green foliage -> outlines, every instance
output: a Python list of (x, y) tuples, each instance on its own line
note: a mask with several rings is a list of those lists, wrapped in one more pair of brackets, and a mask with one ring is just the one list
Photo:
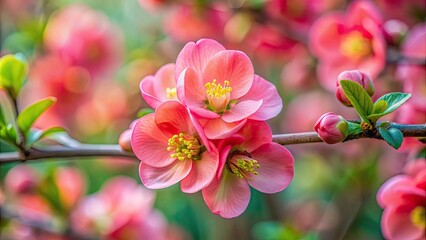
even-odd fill
[(341, 80), (340, 84), (341, 84), (343, 90), (346, 96), (349, 100), (363, 121), (367, 123), (371, 123), (368, 117), (373, 111), (373, 103), (371, 98), (361, 85), (352, 81), (348, 80)]
[(377, 100), (374, 105), (376, 106), (377, 110), (372, 112), (372, 114), (367, 117), (374, 122), (378, 120), (381, 117), (390, 113), (394, 111), (398, 108), (411, 97), (411, 95), (406, 93), (397, 92), (393, 92), (384, 95)]
[(28, 133), (30, 129), (34, 123), (40, 116), (45, 111), (56, 102), (56, 98), (52, 97), (48, 97), (41, 100), (29, 106), (22, 111), (17, 118), (17, 122), (18, 126), (24, 135), (27, 136)]
[(394, 148), (397, 149), (401, 146), (403, 139), (403, 135), (401, 131), (399, 129), (395, 128), (392, 127), (387, 124), (380, 124), (382, 125), (378, 128), (380, 134), (386, 142)]
[(32, 147), (32, 145), (41, 139), (58, 133), (66, 133), (66, 131), (64, 128), (60, 127), (54, 127), (44, 130), (36, 130), (32, 129), (29, 131), (27, 135), (26, 146), (27, 149)]
[(0, 88), (5, 88), (12, 98), (16, 99), (16, 98), (24, 84), (25, 79), (28, 72), (28, 64), (22, 54), (18, 54), (14, 55), (7, 55), (1, 58), (0, 59)]
[(139, 111), (137, 115), (138, 118), (140, 118), (144, 116), (154, 112), (154, 110), (150, 108), (143, 108), (140, 110)]

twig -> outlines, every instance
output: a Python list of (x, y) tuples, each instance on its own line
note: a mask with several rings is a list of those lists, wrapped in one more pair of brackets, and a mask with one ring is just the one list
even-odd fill
[[(0, 163), (22, 162), (31, 160), (55, 158), (96, 157), (115, 157), (126, 158), (132, 160), (137, 160), (133, 153), (123, 151), (118, 145), (92, 144), (80, 144), (74, 147), (56, 146), (45, 147), (41, 149), (30, 149), (25, 156), (18, 152), (0, 153)], [(322, 142), (322, 141), (316, 132), (303, 132), (301, 133), (294, 133), (273, 135), (273, 141), (282, 145)], [(394, 123), (390, 123), (392, 127), (397, 128), (402, 132), (405, 137), (426, 137), (426, 124), (413, 124), (407, 125)], [(362, 133), (353, 137), (347, 141), (360, 138), (365, 138), (382, 139), (380, 135), (376, 130), (372, 132)]]

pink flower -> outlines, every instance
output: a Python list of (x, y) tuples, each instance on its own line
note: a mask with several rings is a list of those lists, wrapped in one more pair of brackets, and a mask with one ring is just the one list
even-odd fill
[(148, 104), (154, 109), (164, 101), (173, 100), (177, 100), (176, 86), (176, 82), (174, 73), (175, 69), (175, 64), (166, 64), (157, 71), (155, 75), (151, 75), (146, 77), (141, 81), (140, 86), (141, 91), (143, 97)]
[[(397, 66), (397, 77), (402, 81), (403, 85), (404, 92), (411, 93), (411, 103), (421, 110), (426, 111), (426, 70), (425, 66), (413, 64), (402, 63)], [(401, 48), (402, 48), (401, 54), (406, 57), (416, 59), (426, 59), (426, 23), (422, 23), (415, 26), (411, 29), (404, 41)]]
[(345, 71), (339, 74), (339, 75), (336, 82), (337, 87), (336, 92), (336, 98), (343, 104), (347, 106), (352, 106), (351, 102), (349, 100), (346, 96), (340, 84), (341, 79), (342, 80), (349, 80), (359, 84), (365, 89), (367, 93), (371, 96), (374, 94), (374, 87), (373, 82), (370, 75), (357, 70), (353, 70), (349, 71)]
[(98, 77), (111, 72), (117, 68), (122, 58), (123, 52), (123, 39), (121, 31), (109, 21), (107, 17), (101, 13), (97, 12), (82, 4), (73, 4), (54, 14), (46, 27), (44, 38), (46, 48), (52, 52), (59, 55), (63, 60), (75, 65), (85, 68), (91, 73), (92, 77)]
[(196, 42), (190, 42), (184, 47), (177, 58), (175, 75), (178, 80), (177, 85), (177, 92), (179, 100), (189, 108), (203, 126), (206, 136), (211, 139), (218, 139), (230, 136), (243, 126), (247, 119), (260, 120), (267, 120), (277, 115), (280, 111), (282, 107), (282, 101), (274, 85), (259, 76), (255, 75), (252, 63), (248, 57), (243, 52), (232, 50), (226, 50), (222, 45), (215, 41), (210, 39), (203, 39)]
[(294, 174), (293, 163), (293, 158), (290, 152), (282, 146), (276, 143), (271, 142), (272, 138), (272, 134), (270, 129), (266, 122), (249, 120), (243, 128), (232, 137), (219, 142), (218, 146), (221, 152), (220, 159), (220, 167), (217, 175), (209, 186), (202, 190), (204, 200), (209, 208), (212, 212), (226, 218), (230, 218), (235, 217), (243, 213), (249, 203), (250, 197), (250, 186), (264, 193), (275, 193), (281, 191), (287, 187), (292, 180)]
[(415, 164), (420, 166), (416, 167), (411, 166), (405, 174), (399, 175), (392, 178), (385, 182), (378, 191), (377, 198), (378, 203), (384, 210), (382, 217), (381, 224), (383, 234), (386, 239), (399, 240), (407, 240), (424, 239), (426, 227), (426, 220), (425, 216), (426, 212), (426, 191), (426, 170), (425, 159), (418, 159)]
[(181, 181), (181, 188), (183, 192), (191, 193), (199, 191), (211, 182), (215, 174), (218, 167), (218, 155), (215, 149), (205, 137), (200, 127), (189, 113), (188, 109), (180, 103), (176, 101), (167, 101), (157, 107), (156, 112), (145, 116), (138, 120), (134, 128), (131, 142), (134, 153), (141, 161), (139, 169), (139, 173), (142, 181), (146, 187), (153, 189), (165, 188)]
[(10, 170), (6, 176), (5, 181), (5, 186), (6, 190), (12, 194), (17, 195), (25, 193), (30, 193), (35, 191), (37, 183), (38, 183), (39, 177), (38, 173), (32, 168), (26, 165), (18, 165)]
[(321, 116), (318, 120), (315, 125), (315, 130), (323, 141), (329, 144), (333, 144), (341, 142), (348, 136), (348, 124), (346, 120), (341, 116), (330, 112)]
[(223, 36), (224, 27), (230, 16), (229, 10), (222, 3), (216, 3), (209, 6), (202, 6), (195, 4), (180, 4), (175, 6), (165, 19), (164, 26), (165, 32), (174, 39), (181, 42), (194, 41), (201, 38), (209, 37), (219, 39)]
[(100, 191), (85, 198), (77, 207), (71, 216), (71, 224), (73, 229), (78, 233), (90, 236), (101, 236), (106, 239), (165, 239), (166, 222), (160, 213), (153, 209), (153, 205), (155, 196), (153, 192), (136, 183), (133, 179), (125, 177), (116, 177), (106, 182)]
[(81, 172), (77, 168), (69, 167), (59, 167), (55, 169), (54, 180), (58, 189), (59, 199), (64, 208), (68, 210), (73, 208), (81, 198), (84, 194), (86, 189), (85, 188), (86, 182)]
[(311, 28), (310, 35), (310, 47), (313, 54), (320, 59), (317, 68), (317, 73), (319, 80), (323, 87), (334, 92), (335, 80), (340, 72), (347, 69), (358, 69), (371, 75), (374, 80), (383, 69), (385, 64), (386, 47), (384, 38), (380, 27), (382, 20), (378, 11), (372, 3), (367, 1), (355, 1), (349, 8), (347, 12), (333, 12), (318, 19)]

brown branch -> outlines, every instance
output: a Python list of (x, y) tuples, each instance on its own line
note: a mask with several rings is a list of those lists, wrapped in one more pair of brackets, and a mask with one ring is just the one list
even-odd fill
[[(60, 159), (90, 157), (115, 157), (126, 158), (132, 160), (137, 160), (134, 154), (123, 150), (117, 145), (91, 144), (80, 144), (72, 147), (58, 146), (53, 146), (36, 149), (31, 149), (24, 155), (18, 152), (0, 153), (0, 163), (23, 162), (32, 160), (43, 159), (56, 158)], [(273, 135), (273, 141), (282, 145), (299, 144), (322, 142), (317, 133), (315, 132), (303, 132), (301, 133), (293, 133)], [(404, 136), (405, 137), (426, 137), (426, 124), (410, 124), (408, 125), (393, 123), (389, 126), (400, 129)], [(369, 131), (353, 136), (349, 139), (345, 140), (347, 141), (355, 139), (364, 138), (383, 139), (377, 131)]]

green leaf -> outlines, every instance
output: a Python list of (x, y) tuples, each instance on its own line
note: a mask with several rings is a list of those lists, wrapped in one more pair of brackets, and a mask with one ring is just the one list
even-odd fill
[[(380, 118), (383, 116), (388, 114), (394, 111), (398, 108), (406, 101), (411, 97), (411, 95), (406, 93), (397, 92), (393, 92), (384, 95), (378, 99), (377, 100), (374, 104), (374, 106), (373, 113), (368, 116), (368, 117), (371, 121), (375, 122)], [(387, 103), (385, 108), (384, 106), (385, 106), (383, 102)]]
[(0, 104), (0, 127), (2, 126), (6, 126), (6, 122), (5, 115), (3, 109), (3, 108)]
[(345, 94), (357, 112), (358, 114), (364, 122), (370, 123), (370, 120), (366, 117), (369, 116), (373, 111), (373, 103), (371, 98), (361, 85), (352, 81), (346, 80), (341, 80), (340, 83)]
[(154, 110), (150, 108), (143, 108), (138, 112), (137, 117), (140, 118), (146, 115), (154, 112)]
[(383, 127), (379, 127), (379, 132), (380, 134), (386, 142), (394, 148), (397, 149), (401, 146), (403, 139), (403, 135), (401, 131), (399, 129), (390, 127), (390, 128)]
[(26, 76), (28, 72), (28, 64), (22, 54), (18, 54), (14, 55), (9, 54), (4, 56), (0, 60), (0, 88), (6, 89), (11, 94), (13, 98), (17, 99), (16, 98), (22, 87), (24, 83)]
[(29, 130), (40, 115), (56, 102), (56, 98), (52, 97), (48, 97), (48, 98), (43, 99), (27, 107), (21, 112), (17, 118), (17, 122), (18, 126), (21, 130), (25, 136), (26, 136)]
[(64, 128), (60, 127), (54, 127), (44, 130), (30, 130), (29, 134), (28, 132), (27, 143), (27, 148), (31, 148), (32, 145), (41, 139), (45, 137), (47, 137), (53, 134), (62, 133), (66, 132), (66, 130)]
[(386, 101), (388, 106), (386, 110), (387, 111), (382, 112), (385, 114), (388, 114), (394, 111), (398, 108), (411, 97), (411, 94), (404, 93), (400, 92), (393, 92), (384, 95), (377, 100), (378, 101), (382, 100)]

